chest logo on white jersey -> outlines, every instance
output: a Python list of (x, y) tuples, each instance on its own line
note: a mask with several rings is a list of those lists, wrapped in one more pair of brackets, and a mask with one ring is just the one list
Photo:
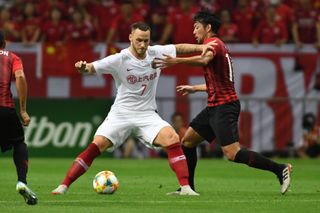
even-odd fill
[(156, 77), (157, 79), (157, 72), (153, 72), (155, 73), (152, 73), (148, 75), (138, 76), (132, 75), (128, 75), (127, 78), (126, 77), (128, 83), (131, 84), (139, 83), (144, 82), (148, 82), (154, 80)]

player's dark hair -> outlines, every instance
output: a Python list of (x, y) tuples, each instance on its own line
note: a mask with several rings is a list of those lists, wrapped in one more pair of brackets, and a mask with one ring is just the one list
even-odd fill
[(1, 28), (0, 31), (0, 48), (5, 48), (6, 44), (5, 37), (5, 33)]
[(308, 130), (306, 131), (311, 131), (314, 127), (316, 124), (316, 116), (312, 113), (307, 113), (303, 115), (302, 124), (303, 129)]
[(205, 27), (210, 24), (213, 33), (217, 34), (218, 31), (221, 25), (220, 19), (214, 14), (209, 10), (207, 9), (202, 9), (202, 10), (196, 13), (194, 17), (194, 22), (198, 22), (202, 24)]
[(138, 29), (142, 31), (151, 31), (151, 30), (150, 26), (143, 22), (135, 22), (137, 23), (133, 23), (131, 26), (131, 31), (133, 31), (137, 29)]

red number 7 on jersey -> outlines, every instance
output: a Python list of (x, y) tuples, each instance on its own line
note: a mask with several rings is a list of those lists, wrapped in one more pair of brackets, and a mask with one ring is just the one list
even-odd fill
[(147, 84), (142, 84), (143, 89), (141, 93), (141, 97), (143, 95), (147, 87)]

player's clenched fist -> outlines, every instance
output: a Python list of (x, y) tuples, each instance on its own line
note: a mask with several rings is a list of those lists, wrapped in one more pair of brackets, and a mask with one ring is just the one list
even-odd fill
[(75, 63), (75, 67), (79, 73), (86, 73), (91, 74), (95, 73), (95, 71), (93, 65), (90, 63), (85, 62), (87, 61), (79, 61)]
[(86, 72), (85, 69), (86, 71), (86, 66), (87, 62), (85, 61), (79, 61), (75, 63), (75, 67), (79, 73), (85, 73)]

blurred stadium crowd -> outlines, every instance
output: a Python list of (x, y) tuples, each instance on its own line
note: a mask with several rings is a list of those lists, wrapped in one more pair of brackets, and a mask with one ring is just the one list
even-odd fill
[(299, 48), (304, 44), (312, 44), (320, 48), (320, 0), (188, 0), (58, 0), (0, 0), (0, 27), (6, 31), (8, 41), (19, 42), (26, 44), (32, 44), (40, 41), (49, 43), (62, 44), (69, 41), (98, 42), (128, 42), (129, 27), (133, 22), (142, 21), (149, 23), (152, 28), (152, 41), (159, 44), (188, 42), (186, 43), (194, 43), (193, 30), (193, 15), (201, 8), (208, 8), (221, 17), (222, 25), (218, 35), (226, 42), (249, 43), (256, 45), (263, 43), (281, 45), (287, 43), (295, 43)]

